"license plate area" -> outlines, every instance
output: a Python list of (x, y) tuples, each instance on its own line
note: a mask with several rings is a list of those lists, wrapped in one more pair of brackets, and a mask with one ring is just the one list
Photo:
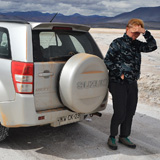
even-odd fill
[(75, 114), (70, 114), (66, 116), (59, 117), (58, 120), (59, 126), (67, 124), (76, 122), (80, 121), (81, 117), (80, 119), (80, 114), (78, 113), (73, 113)]

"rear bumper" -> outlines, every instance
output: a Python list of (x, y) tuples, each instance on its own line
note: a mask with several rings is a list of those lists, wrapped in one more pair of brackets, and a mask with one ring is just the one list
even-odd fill
[(64, 108), (56, 110), (54, 109), (53, 111), (53, 109), (43, 112), (36, 112), (34, 102), (34, 97), (33, 95), (17, 94), (16, 96), (16, 100), (14, 101), (8, 101), (4, 103), (0, 103), (0, 121), (3, 126), (11, 128), (12, 127), (25, 127), (41, 125), (50, 124), (55, 127), (60, 125), (72, 123), (76, 121), (80, 121), (80, 120), (84, 119), (84, 114), (80, 114), (79, 117), (80, 115), (79, 119), (75, 120), (71, 120), (66, 122), (67, 123), (60, 124), (59, 119), (59, 118), (74, 114), (74, 112), (72, 112)]

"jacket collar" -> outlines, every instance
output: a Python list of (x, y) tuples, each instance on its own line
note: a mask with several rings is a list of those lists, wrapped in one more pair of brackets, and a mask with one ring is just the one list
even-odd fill
[(124, 38), (126, 42), (132, 43), (133, 41), (131, 37), (130, 37), (125, 33), (124, 32), (123, 38)]

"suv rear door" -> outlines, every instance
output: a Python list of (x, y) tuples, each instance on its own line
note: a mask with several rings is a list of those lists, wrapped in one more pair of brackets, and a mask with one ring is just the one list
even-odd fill
[(34, 28), (32, 32), (33, 40), (33, 48), (34, 70), (34, 92), (36, 111), (56, 108), (63, 107), (63, 105), (59, 97), (59, 76), (62, 69), (66, 61), (75, 54), (82, 53), (87, 53), (99, 56), (102, 59), (102, 55), (97, 46), (90, 35), (86, 30), (82, 30), (78, 31), (74, 29), (70, 26), (66, 26), (62, 25), (58, 26), (50, 23), (48, 26), (43, 24), (39, 25), (39, 26)]

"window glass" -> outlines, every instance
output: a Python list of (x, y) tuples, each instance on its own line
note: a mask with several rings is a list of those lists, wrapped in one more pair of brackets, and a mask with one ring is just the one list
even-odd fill
[(70, 35), (70, 38), (73, 44), (77, 51), (77, 52), (84, 53), (85, 51), (82, 45), (74, 36)]
[(92, 54), (99, 56), (101, 59), (102, 57), (102, 55), (100, 51), (92, 38), (88, 32), (64, 31), (66, 30), (56, 31), (46, 31), (34, 30), (33, 33), (33, 50), (34, 60), (35, 62), (44, 61), (65, 61), (75, 54), (81, 53), (85, 53)]
[(0, 28), (0, 58), (5, 58), (10, 59), (11, 57), (10, 48), (9, 39), (8, 30), (4, 28)]
[(49, 48), (47, 47), (54, 45), (52, 46), (57, 46), (55, 45), (60, 46), (62, 45), (62, 44), (59, 38), (57, 38), (59, 37), (55, 35), (55, 32), (40, 32), (40, 36), (39, 34), (40, 38), (40, 45), (44, 48)]

